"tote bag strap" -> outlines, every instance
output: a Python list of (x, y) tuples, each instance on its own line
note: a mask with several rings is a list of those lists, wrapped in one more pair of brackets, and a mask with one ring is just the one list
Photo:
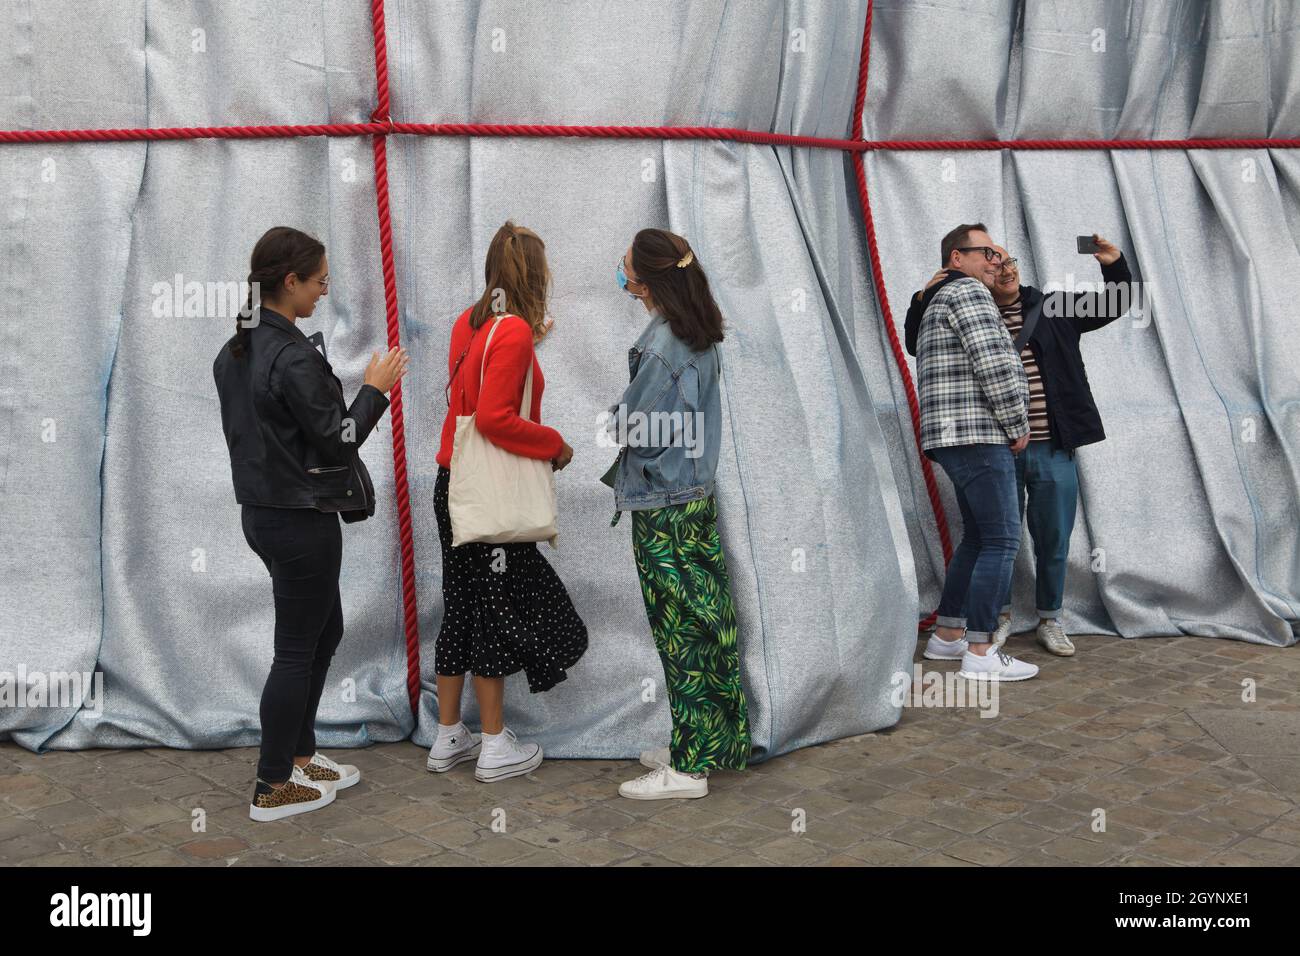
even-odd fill
[[(527, 419), (531, 408), (533, 377), (531, 355), (526, 375), (524, 392), (519, 412), (519, 417)], [(493, 335), (501, 320), (509, 316), (502, 315), (494, 317), (493, 329), (490, 329), (487, 340), (484, 347), (484, 351), (480, 369), (480, 387), (479, 391), (481, 395), (488, 352)]]
[(519, 412), (520, 417), (525, 419), (530, 420), (533, 380), (533, 366), (532, 357), (530, 354), (528, 368), (526, 375), (524, 391)]
[(493, 325), (489, 332), (485, 345), (480, 367), (480, 387), (479, 391), (481, 396), (482, 388), (488, 353), (493, 335), (501, 320), (504, 316), (496, 316), (493, 321)]

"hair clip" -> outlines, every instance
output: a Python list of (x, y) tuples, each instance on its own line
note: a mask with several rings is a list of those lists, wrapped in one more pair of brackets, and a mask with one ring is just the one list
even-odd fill
[(681, 259), (677, 261), (676, 266), (679, 268), (683, 268), (691, 264), (693, 260), (693, 252), (688, 249), (688, 251)]

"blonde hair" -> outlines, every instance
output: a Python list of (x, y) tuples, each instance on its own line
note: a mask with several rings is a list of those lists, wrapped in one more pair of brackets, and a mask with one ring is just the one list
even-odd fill
[(485, 291), (473, 308), (470, 319), (470, 327), (477, 330), (493, 315), (514, 314), (524, 319), (532, 327), (534, 342), (540, 341), (547, 333), (546, 314), (552, 276), (545, 257), (545, 245), (536, 233), (508, 220), (498, 229), (489, 246), (484, 269)]

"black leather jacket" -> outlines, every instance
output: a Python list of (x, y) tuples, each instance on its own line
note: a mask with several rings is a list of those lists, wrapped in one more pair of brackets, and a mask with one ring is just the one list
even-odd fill
[[(310, 338), (281, 314), (261, 306), (260, 321), (247, 332), (245, 354), (238, 358), (231, 353), (237, 337), (229, 339), (214, 362), (213, 371), (220, 402), (223, 427), (230, 454), (237, 503), (338, 512), (345, 522), (361, 521), (375, 513), (375, 494), (369, 473), (357, 452), (390, 404), (386, 396), (371, 385), (363, 385), (350, 409), (346, 406), (342, 386), (327, 360), (319, 332)], [(320, 341), (319, 352), (312, 341)]]

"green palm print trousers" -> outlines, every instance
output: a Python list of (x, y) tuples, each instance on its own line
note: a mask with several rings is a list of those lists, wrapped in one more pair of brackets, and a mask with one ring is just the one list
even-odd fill
[(746, 703), (741, 683), (736, 622), (722, 548), (716, 526), (716, 504), (712, 496), (683, 504), (632, 512), (633, 549), (652, 635), (664, 669), (672, 720), (671, 763), (676, 772), (697, 773), (715, 768), (744, 770), (751, 749)]

